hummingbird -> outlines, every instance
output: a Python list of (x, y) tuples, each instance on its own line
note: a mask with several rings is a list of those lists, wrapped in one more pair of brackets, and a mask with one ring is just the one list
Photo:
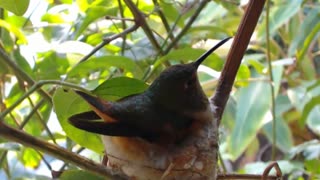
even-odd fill
[(197, 74), (197, 70), (200, 64), (214, 51), (230, 39), (230, 37), (224, 39), (217, 44), (202, 55), (196, 61), (186, 64), (180, 64), (171, 66), (164, 70), (143, 93), (131, 95), (114, 102), (108, 101), (92, 95), (79, 91), (74, 91), (80, 96), (91, 106), (92, 111), (76, 114), (69, 118), (69, 122), (74, 126), (80, 129), (91, 132), (109, 136), (130, 137), (140, 138), (151, 143), (162, 144), (176, 144), (183, 141), (187, 137), (191, 135), (208, 122), (212, 121), (213, 113), (208, 99), (202, 89)]

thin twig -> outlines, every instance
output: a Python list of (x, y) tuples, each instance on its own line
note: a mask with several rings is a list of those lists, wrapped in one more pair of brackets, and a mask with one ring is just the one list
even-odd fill
[(76, 66), (81, 63), (89, 59), (92, 55), (103, 47), (108, 44), (112, 41), (120, 37), (124, 37), (123, 36), (136, 30), (140, 27), (139, 26), (138, 24), (134, 24), (133, 26), (129, 28), (124, 30), (123, 32), (116, 34), (113, 35), (102, 40), (104, 41), (102, 42), (98, 45), (88, 54), (81, 59)]
[[(65, 162), (64, 163), (59, 170), (59, 172), (63, 171), (69, 164), (70, 163)], [(86, 149), (84, 147), (80, 147), (77, 151), (74, 152), (77, 154), (78, 154), (84, 150)]]
[(161, 54), (163, 54), (163, 52), (159, 44), (153, 34), (153, 33), (150, 28), (146, 22), (144, 15), (141, 12), (131, 0), (124, 0), (125, 4), (127, 5), (134, 17), (135, 21), (135, 23), (141, 27), (149, 40), (150, 41), (152, 45), (155, 49), (157, 51)]
[[(105, 18), (108, 20), (114, 20), (129, 21), (134, 21), (134, 19), (127, 18), (121, 17), (121, 18), (113, 16), (106, 16)], [(119, 11), (120, 9), (120, 4), (117, 5), (119, 5)], [(118, 0), (118, 4), (119, 3), (119, 0)]]
[(268, 178), (268, 176), (270, 172), (272, 169), (273, 168), (275, 168), (276, 172), (277, 179), (278, 178), (280, 179), (282, 177), (282, 173), (280, 168), (277, 162), (271, 162), (265, 169), (262, 176), (261, 180), (267, 180)]
[[(0, 48), (0, 56), (1, 56), (0, 60), (4, 60), (2, 61), (9, 66), (13, 71), (16, 75), (26, 82), (29, 86), (33, 86), (35, 83), (35, 81), (23, 70), (12, 60), (2, 48)], [(43, 90), (41, 89), (37, 89), (38, 92), (51, 103), (51, 98), (49, 94)]]
[(87, 90), (77, 85), (61, 81), (55, 80), (41, 80), (33, 85), (25, 94), (16, 101), (8, 108), (1, 113), (0, 116), (0, 121), (9, 113), (20, 104), (20, 103), (34, 92), (38, 90), (44, 85), (50, 84), (55, 85), (59, 85), (75, 89), (78, 89), (83, 91), (87, 91)]
[(32, 107), (32, 110), (26, 118), (27, 120), (28, 116), (30, 120), (34, 113), (35, 114), (36, 114), (40, 123), (41, 123), (48, 135), (50, 137), (54, 144), (58, 144), (57, 143), (54, 137), (46, 123), (43, 118), (41, 114), (38, 110), (44, 103), (45, 102), (42, 98), (35, 106), (30, 97), (28, 97), (28, 98), (27, 98), (29, 102)]
[(104, 166), (84, 157), (60, 147), (42, 140), (34, 137), (22, 131), (13, 128), (5, 124), (0, 120), (0, 133), (1, 137), (5, 138), (8, 140), (13, 141), (46, 153), (53, 156), (66, 162), (68, 162), (81, 168), (89, 171), (98, 175), (102, 175), (103, 176), (111, 179), (116, 177), (111, 170), (108, 169)]
[(176, 37), (168, 46), (164, 51), (164, 54), (167, 54), (185, 34), (189, 30), (191, 26), (199, 15), (202, 10), (206, 5), (209, 1), (207, 0), (202, 0), (195, 12), (190, 18), (186, 25)]
[(172, 40), (170, 41), (174, 41), (175, 37), (174, 37), (173, 33), (169, 33), (171, 32), (171, 29), (167, 20), (158, 2), (158, 0), (153, 0), (154, 5), (157, 9), (158, 14), (168, 34), (168, 37)]
[[(156, 58), (160, 55), (165, 55), (169, 53), (172, 48), (176, 46), (178, 42), (185, 34), (190, 28), (191, 26), (199, 15), (202, 10), (208, 2), (207, 0), (203, 0), (199, 5), (192, 17), (191, 17), (186, 25), (180, 32), (172, 41), (167, 47), (164, 51), (163, 54), (158, 54), (152, 64), (154, 64), (157, 59)], [(143, 80), (149, 80), (147, 79), (151, 76), (155, 69), (149, 68), (146, 72), (143, 77)], [(169, 33), (169, 35), (174, 33), (173, 32), (173, 31), (178, 23), (178, 22), (182, 16), (180, 13)], [(163, 48), (167, 41), (169, 37), (170, 36), (168, 36), (163, 43), (161, 47), (162, 48)]]
[[(120, 13), (121, 18), (122, 28), (125, 29), (127, 28), (126, 21), (123, 19), (125, 19), (124, 16), (124, 11), (123, 6), (121, 2), (121, 0), (118, 0), (119, 11)], [(124, 51), (125, 51), (127, 35), (126, 34), (121, 38), (123, 38), (121, 48), (121, 55), (124, 55)]]
[[(261, 175), (245, 174), (219, 174), (217, 178), (219, 180), (225, 180), (223, 179), (228, 180), (261, 180), (263, 176)], [(278, 178), (277, 176), (273, 175), (269, 175), (268, 177), (267, 175), (267, 180), (277, 180)]]

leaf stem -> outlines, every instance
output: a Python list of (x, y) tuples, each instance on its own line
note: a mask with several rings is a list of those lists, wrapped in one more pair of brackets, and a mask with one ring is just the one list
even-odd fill
[(272, 70), (271, 54), (270, 49), (270, 39), (269, 20), (270, 2), (270, 0), (267, 0), (266, 5), (266, 38), (267, 54), (267, 58), (269, 73), (270, 84), (271, 94), (271, 103), (272, 121), (272, 147), (271, 160), (274, 161), (276, 156), (276, 127), (275, 108), (276, 104), (275, 103), (275, 97), (274, 80)]

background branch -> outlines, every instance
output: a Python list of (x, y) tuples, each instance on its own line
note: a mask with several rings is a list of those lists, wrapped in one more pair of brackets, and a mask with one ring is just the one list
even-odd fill
[(42, 140), (38, 139), (19, 130), (13, 128), (5, 124), (0, 120), (0, 136), (8, 140), (13, 141), (38, 150), (44, 152), (64, 161), (72, 164), (98, 175), (101, 175), (108, 178), (119, 178), (121, 177), (115, 175), (108, 169), (104, 166), (91, 160), (60, 147)]
[[(4, 50), (5, 49), (0, 48), (0, 60), (4, 62), (6, 64), (13, 70), (14, 74), (24, 80), (29, 86), (33, 86), (35, 83), (35, 81), (24, 71), (10, 58)], [(45, 98), (50, 102), (51, 102), (51, 98), (49, 94), (43, 90), (42, 89), (38, 89), (38, 92)]]

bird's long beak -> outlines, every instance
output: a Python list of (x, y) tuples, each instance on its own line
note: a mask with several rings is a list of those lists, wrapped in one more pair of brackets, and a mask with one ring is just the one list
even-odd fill
[(198, 68), (199, 65), (213, 52), (229, 40), (232, 37), (227, 37), (229, 38), (226, 38), (222, 40), (217, 44), (202, 55), (194, 62), (194, 65)]

